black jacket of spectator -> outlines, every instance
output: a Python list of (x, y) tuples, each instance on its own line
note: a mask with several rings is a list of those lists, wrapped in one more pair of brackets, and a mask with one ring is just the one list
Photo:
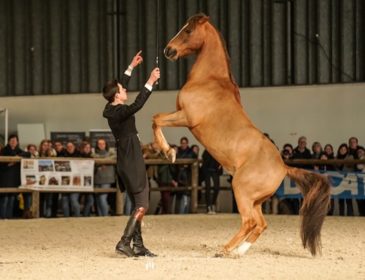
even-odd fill
[[(297, 147), (293, 150), (293, 154), (292, 159), (310, 159), (312, 158), (310, 150), (306, 148), (305, 149), (303, 152), (299, 151), (299, 148)], [(292, 166), (294, 166), (300, 168), (308, 169), (312, 169), (313, 167), (312, 165), (300, 164), (296, 164)]]
[[(2, 162), (0, 165), (0, 187), (19, 187), (21, 183), (20, 176), (20, 163), (18, 162), (14, 163), (14, 164), (6, 162)], [(10, 145), (6, 145), (1, 151), (0, 155), (3, 156), (12, 156), (31, 157), (28, 155), (30, 154), (25, 152), (17, 146), (15, 149), (11, 149)]]

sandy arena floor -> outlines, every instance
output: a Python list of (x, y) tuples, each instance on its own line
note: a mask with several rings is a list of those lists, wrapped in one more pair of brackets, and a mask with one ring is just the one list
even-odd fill
[(267, 216), (269, 227), (243, 258), (215, 258), (214, 254), (232, 237), (239, 225), (239, 215), (222, 214), (213, 216), (203, 215), (159, 216), (146, 216), (144, 228), (145, 245), (160, 256), (156, 258), (125, 259), (114, 253), (114, 247), (120, 236), (121, 229), (127, 221), (126, 217), (14, 220), (0, 221), (0, 279), (160, 279), (340, 279), (365, 279), (365, 218), (354, 217), (327, 217), (322, 233), (323, 255), (312, 259), (308, 251), (302, 248), (299, 236), (299, 218), (295, 216)]

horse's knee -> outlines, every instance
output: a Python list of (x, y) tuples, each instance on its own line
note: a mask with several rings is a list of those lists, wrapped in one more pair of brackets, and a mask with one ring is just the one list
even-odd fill
[(257, 223), (257, 221), (253, 218), (255, 217), (248, 217), (242, 216), (241, 221), (241, 228), (246, 228), (246, 227), (250, 229), (252, 229), (256, 227)]

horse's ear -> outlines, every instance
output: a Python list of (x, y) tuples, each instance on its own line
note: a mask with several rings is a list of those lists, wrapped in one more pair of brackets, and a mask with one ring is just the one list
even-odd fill
[(200, 18), (198, 22), (200, 23), (198, 24), (202, 24), (208, 21), (209, 21), (210, 17), (209, 19), (209, 16), (204, 15), (204, 16)]

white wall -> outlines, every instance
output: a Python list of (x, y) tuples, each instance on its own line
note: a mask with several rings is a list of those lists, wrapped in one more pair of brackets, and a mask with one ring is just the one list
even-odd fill
[[(365, 113), (365, 84), (353, 84), (310, 86), (275, 87), (265, 88), (245, 88), (241, 89), (242, 104), (257, 127), (271, 136), (280, 148), (286, 141), (295, 145), (299, 136), (304, 135), (308, 137), (308, 142), (319, 141), (323, 144), (332, 143), (336, 149), (339, 144), (346, 141), (351, 136), (357, 136), (361, 144), (365, 145), (365, 131), (364, 127)], [(15, 132), (18, 123), (44, 123), (47, 137), (49, 137), (51, 131), (87, 131), (97, 128), (108, 128), (106, 121), (102, 116), (102, 112), (105, 102), (100, 94), (72, 94), (66, 95), (7, 97), (0, 98), (0, 107), (9, 109), (9, 132)], [(175, 110), (176, 91), (155, 91), (143, 109), (137, 113), (137, 125), (141, 138), (144, 143), (152, 141), (151, 119), (153, 115), (160, 112), (169, 112)], [(197, 142), (186, 128), (164, 128), (166, 139), (172, 143), (178, 143), (181, 136), (187, 135), (192, 144)], [(130, 101), (134, 100), (136, 93), (132, 92), (129, 97)], [(2, 119), (0, 125), (0, 133), (4, 129)], [(24, 146), (29, 143), (20, 143)]]

